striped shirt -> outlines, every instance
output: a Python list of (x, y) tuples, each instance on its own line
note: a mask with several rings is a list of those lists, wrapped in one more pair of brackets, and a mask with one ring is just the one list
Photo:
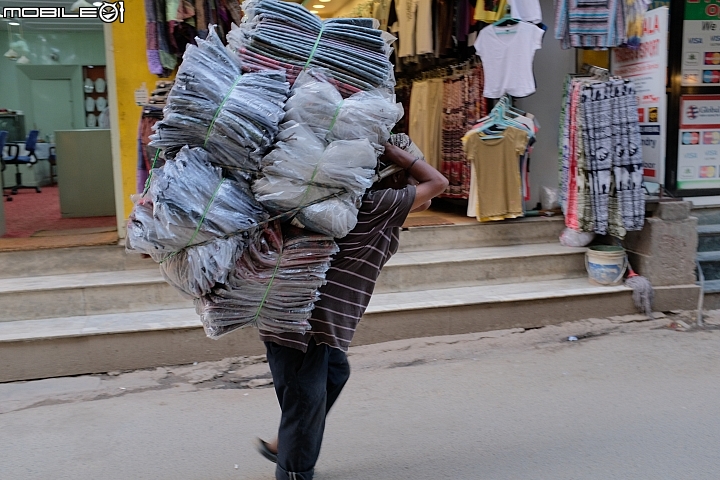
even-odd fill
[(311, 330), (305, 334), (289, 333), (273, 333), (260, 330), (260, 340), (306, 351), (311, 337), (319, 344), (323, 343), (343, 351), (347, 351), (359, 322), (366, 309), (372, 295), (376, 281), (383, 266), (397, 250), (399, 243), (399, 230), (410, 211), (415, 198), (415, 187), (410, 185), (402, 189), (388, 189), (369, 191), (365, 194), (359, 212), (357, 225), (346, 237), (336, 240), (339, 250), (333, 259), (326, 275), (327, 283), (319, 289), (320, 295), (310, 318)]

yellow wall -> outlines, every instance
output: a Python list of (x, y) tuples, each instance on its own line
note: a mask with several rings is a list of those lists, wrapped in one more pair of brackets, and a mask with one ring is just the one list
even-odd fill
[(146, 20), (143, 0), (125, 0), (125, 23), (112, 23), (112, 43), (117, 93), (119, 134), (120, 146), (119, 150), (125, 218), (129, 216), (132, 206), (129, 196), (136, 192), (137, 138), (138, 125), (142, 108), (135, 103), (134, 92), (145, 83), (149, 93), (151, 93), (159, 77), (150, 73), (147, 65), (145, 28)]
[(603, 68), (610, 69), (610, 50), (600, 51), (578, 49), (578, 67), (580, 68), (584, 64), (588, 64)]

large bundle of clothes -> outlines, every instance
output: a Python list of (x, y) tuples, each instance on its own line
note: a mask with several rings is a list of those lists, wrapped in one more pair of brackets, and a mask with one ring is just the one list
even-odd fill
[[(248, 0), (244, 5), (247, 16), (226, 48), (212, 27), (206, 39), (188, 47), (165, 108), (163, 120), (156, 124), (150, 144), (162, 151), (159, 163), (152, 169), (144, 193), (134, 198), (135, 206), (128, 222), (127, 251), (148, 254), (158, 263), (165, 280), (186, 296), (193, 299), (208, 337), (215, 338), (251, 324), (267, 331), (303, 333), (310, 329), (309, 318), (336, 247), (334, 239), (345, 236), (357, 223), (358, 204), (376, 174), (378, 159), (394, 125), (402, 116), (402, 109), (388, 89), (393, 81), (386, 39), (372, 25), (362, 21), (322, 22), (298, 5), (275, 0)], [(294, 51), (292, 63), (259, 66), (248, 59), (248, 51), (262, 51), (274, 58), (284, 58)], [(287, 31), (280, 32), (289, 21), (304, 38), (313, 36), (309, 46), (302, 39), (288, 43)], [(270, 54), (267, 41), (277, 46)], [(351, 60), (353, 68), (341, 65)]]
[(289, 85), (285, 80), (284, 72), (280, 70), (261, 72), (243, 75), (239, 59), (225, 48), (216, 33), (212, 30), (206, 40), (198, 40), (198, 46), (188, 46), (174, 85), (169, 95), (163, 120), (155, 124), (155, 132), (151, 137), (151, 146), (164, 149), (166, 157), (172, 158), (183, 145), (201, 147), (211, 153), (210, 161), (222, 166), (239, 168), (251, 172), (257, 171), (260, 159), (271, 145), (278, 130), (278, 125), (284, 115), (283, 106), (289, 91)]
[(298, 78), (285, 108), (286, 114), (275, 149), (263, 159), (262, 177), (253, 184), (253, 190), (258, 200), (273, 212), (285, 212), (300, 208), (296, 215), (296, 223), (315, 231), (339, 238), (345, 237), (356, 225), (359, 199), (371, 185), (377, 164), (377, 154), (390, 137), (390, 131), (402, 115), (402, 107), (395, 103), (392, 97), (377, 91), (361, 92), (343, 100), (336, 88), (328, 82), (322, 71), (308, 70)]
[(330, 71), (333, 83), (345, 97), (363, 90), (371, 90), (380, 88), (391, 89), (394, 85), (393, 65), (388, 59), (391, 52), (390, 42), (395, 38), (377, 29), (377, 21), (373, 19), (330, 19), (323, 21), (298, 4), (269, 0), (247, 0), (242, 4), (245, 15), (239, 27), (234, 29), (227, 35), (228, 43), (241, 58), (245, 69), (252, 71), (282, 68), (286, 70), (288, 79), (292, 84), (301, 72), (310, 66), (326, 68)]

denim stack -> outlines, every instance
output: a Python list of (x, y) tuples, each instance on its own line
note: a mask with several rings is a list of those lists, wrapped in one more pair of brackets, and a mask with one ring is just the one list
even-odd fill
[(392, 64), (389, 60), (392, 37), (376, 28), (378, 21), (371, 19), (331, 19), (322, 21), (300, 5), (279, 0), (246, 0), (243, 4), (245, 16), (239, 27), (232, 30), (227, 36), (229, 46), (239, 55), (243, 62), (243, 68), (249, 71), (270, 70), (281, 68), (286, 71), (288, 79), (292, 84), (301, 72), (311, 66), (324, 68), (329, 71), (333, 82), (344, 97), (365, 90), (384, 89), (391, 92), (395, 82)]

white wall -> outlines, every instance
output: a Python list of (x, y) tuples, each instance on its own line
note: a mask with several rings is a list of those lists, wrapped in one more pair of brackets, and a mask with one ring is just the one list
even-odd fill
[(526, 207), (533, 208), (538, 201), (541, 186), (557, 187), (559, 174), (558, 152), (559, 116), (560, 115), (564, 81), (567, 74), (575, 72), (575, 49), (561, 50), (560, 41), (554, 38), (554, 8), (552, 0), (540, 0), (543, 13), (543, 21), (548, 27), (543, 40), (543, 48), (535, 53), (534, 67), (537, 89), (535, 95), (522, 99), (517, 99), (515, 103), (518, 107), (535, 115), (541, 126), (531, 157), (530, 168), (530, 181), (532, 192), (531, 200)]

